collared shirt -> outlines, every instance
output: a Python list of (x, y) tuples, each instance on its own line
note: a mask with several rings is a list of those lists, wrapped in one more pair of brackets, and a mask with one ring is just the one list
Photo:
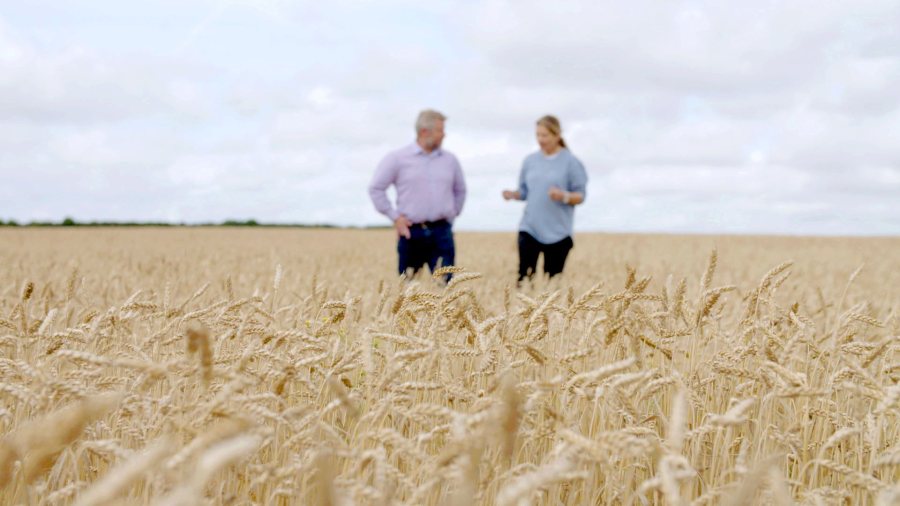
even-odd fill
[(519, 229), (528, 233), (543, 244), (553, 244), (573, 234), (574, 206), (550, 199), (548, 193), (552, 187), (557, 187), (565, 191), (581, 193), (586, 198), (587, 173), (581, 162), (567, 149), (563, 148), (553, 156), (547, 157), (541, 152), (531, 154), (524, 160), (519, 179), (519, 195), (526, 203)]
[[(368, 188), (370, 197), (378, 211), (395, 221), (401, 213), (414, 223), (444, 219), (451, 222), (460, 214), (465, 200), (466, 188), (461, 167), (456, 157), (450, 152), (440, 149), (427, 153), (415, 142), (410, 145), (389, 153), (379, 164)], [(397, 193), (396, 208), (389, 200), (386, 191), (391, 185), (395, 186)]]

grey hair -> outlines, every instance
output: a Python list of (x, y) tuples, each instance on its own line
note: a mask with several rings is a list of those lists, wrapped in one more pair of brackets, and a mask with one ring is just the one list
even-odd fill
[(415, 123), (415, 128), (417, 133), (424, 129), (432, 129), (438, 121), (442, 121), (446, 120), (446, 116), (435, 110), (431, 109), (427, 109), (420, 112)]

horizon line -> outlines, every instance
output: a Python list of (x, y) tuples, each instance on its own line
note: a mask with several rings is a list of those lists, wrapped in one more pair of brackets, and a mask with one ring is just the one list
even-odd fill
[[(365, 224), (357, 225), (351, 224), (280, 222), (260, 222), (254, 219), (241, 220), (227, 219), (221, 222), (207, 221), (198, 222), (152, 221), (105, 221), (99, 220), (79, 221), (69, 218), (57, 222), (46, 220), (33, 220), (21, 223), (12, 219), (5, 221), (0, 218), (0, 229), (5, 228), (130, 228), (150, 227), (173, 228), (279, 228), (349, 230), (385, 230), (393, 228), (390, 224)], [(888, 232), (882, 233), (811, 233), (775, 231), (720, 231), (698, 230), (598, 229), (581, 229), (574, 233), (595, 233), (613, 235), (675, 235), (708, 236), (787, 237), (861, 238), (900, 238), (900, 234)], [(458, 228), (455, 232), (488, 233), (515, 233), (514, 229), (489, 228), (485, 229)]]

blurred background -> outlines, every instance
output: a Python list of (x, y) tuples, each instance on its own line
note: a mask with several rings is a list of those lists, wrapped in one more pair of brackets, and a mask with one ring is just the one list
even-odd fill
[(374, 168), (385, 152), (413, 141), (415, 116), (421, 108), (434, 107), (448, 115), (446, 147), (461, 159), (470, 193), (456, 229), (514, 231), (522, 204), (502, 202), (500, 190), (514, 186), (523, 157), (535, 150), (534, 120), (550, 112), (562, 120), (565, 139), (590, 172), (587, 202), (576, 211), (576, 231), (880, 235), (900, 235), (900, 3), (895, 0), (707, 2), (702, 1), (554, 2), (484, 0), (414, 1), (158, 0), (151, 2), (2, 0), (0, 14), (0, 221), (155, 221), (195, 223), (253, 219), (265, 223), (324, 223), (343, 226), (388, 225), (373, 209), (365, 190)]

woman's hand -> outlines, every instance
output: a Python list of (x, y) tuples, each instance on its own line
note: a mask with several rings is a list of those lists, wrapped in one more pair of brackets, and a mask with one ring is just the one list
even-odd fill
[(521, 200), (520, 195), (518, 191), (506, 190), (505, 189), (502, 193), (503, 198), (508, 201), (511, 200)]
[(550, 188), (551, 189), (547, 192), (552, 201), (563, 202), (566, 198), (568, 192), (565, 191), (555, 186)]

